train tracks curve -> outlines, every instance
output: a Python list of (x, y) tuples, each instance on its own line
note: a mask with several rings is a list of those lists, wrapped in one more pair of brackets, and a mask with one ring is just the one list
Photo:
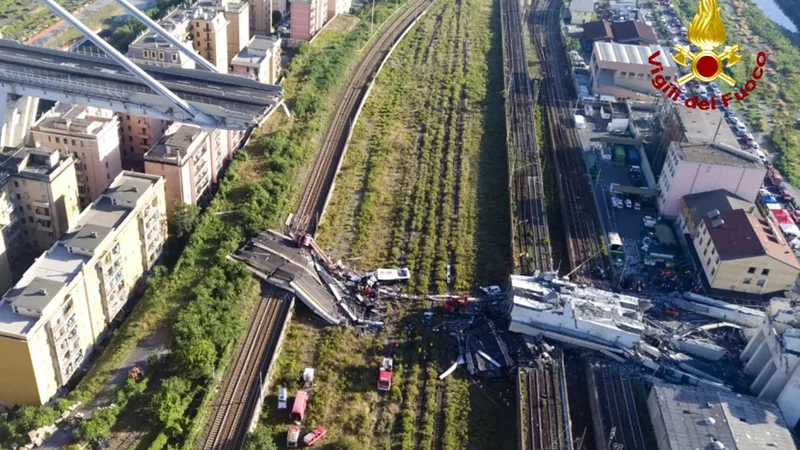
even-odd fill
[(412, 0), (411, 4), (376, 37), (352, 74), (338, 103), (321, 149), (317, 154), (314, 160), (310, 177), (302, 193), (300, 203), (295, 211), (291, 226), (295, 230), (314, 233), (321, 218), (333, 187), (334, 181), (347, 146), (350, 131), (355, 125), (357, 115), (367, 91), (370, 82), (374, 77), (396, 42), (403, 36), (405, 32), (430, 6), (433, 0)]

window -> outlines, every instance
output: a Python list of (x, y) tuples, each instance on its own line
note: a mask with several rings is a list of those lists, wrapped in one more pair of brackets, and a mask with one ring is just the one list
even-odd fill
[(715, 261), (715, 264), (719, 264), (720, 260), (720, 259), (718, 256)]
[(30, 223), (33, 223), (34, 221), (34, 220), (33, 216), (29, 216), (28, 218)]
[(748, 285), (752, 283), (752, 278), (748, 278), (750, 277), (743, 279), (743, 284), (744, 284)]
[(708, 249), (706, 249), (705, 251), (704, 249), (703, 255), (704, 257), (707, 256)]
[(17, 188), (19, 188), (19, 185), (17, 181), (14, 181), (14, 186)]
[(144, 50), (143, 53), (144, 58), (149, 58), (149, 52), (148, 50)]
[(109, 167), (109, 163), (107, 162), (105, 162), (105, 167), (108, 168)]
[(142, 141), (143, 145), (148, 145), (148, 140), (147, 138), (143, 138)]
[(712, 277), (715, 273), (716, 269), (714, 269), (716, 268), (712, 269), (711, 273)]
[(762, 287), (765, 286), (766, 282), (767, 281), (763, 279), (759, 279), (756, 284), (757, 284), (758, 287)]
[(716, 254), (715, 253), (715, 248), (712, 248), (712, 255)]
[(172, 61), (177, 61), (177, 54), (173, 53), (172, 56)]
[(711, 263), (711, 258), (708, 258), (707, 263), (707, 265), (710, 265)]
[(71, 140), (72, 146), (76, 146), (76, 142), (75, 139), (73, 139)]
[(24, 193), (25, 200), (26, 199), (30, 199), (30, 197), (29, 193), (25, 192), (27, 193)]
[(132, 131), (132, 129), (130, 125), (127, 126), (128, 131)]
[(55, 138), (56, 142), (56, 143), (60, 143), (60, 138), (58, 137)]
[(45, 189), (46, 187), (45, 183), (41, 182), (39, 184), (39, 188), (41, 189)]
[(761, 273), (761, 275), (766, 276), (768, 276), (770, 272), (770, 270), (768, 269), (763, 269)]
[(52, 140), (50, 136), (48, 136), (48, 142), (52, 142)]
[(755, 267), (751, 267), (748, 269), (748, 273), (750, 274), (754, 274), (756, 272), (756, 268)]
[(81, 148), (82, 147), (84, 147), (84, 143), (82, 140), (80, 143)]
[[(26, 206), (26, 207), (28, 211), (32, 210), (32, 208), (30, 204), (29, 204), (27, 205)], [(20, 205), (20, 209), (22, 208)]]
[(107, 179), (111, 180), (110, 179), (110, 174), (107, 174)]

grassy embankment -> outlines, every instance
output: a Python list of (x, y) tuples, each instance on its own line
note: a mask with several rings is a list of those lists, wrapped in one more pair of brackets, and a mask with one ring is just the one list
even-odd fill
[(460, 7), (449, 1), (435, 4), (430, 12), (399, 46), (379, 76), (357, 124), (319, 238), (333, 254), (366, 270), (382, 266), (408, 265), (413, 275), (410, 289), (416, 292), (446, 292), (446, 267), (452, 264), (455, 291), (466, 292), (477, 283), (502, 282), (509, 270), (508, 237), (508, 190), (502, 90), (503, 86), (499, 18), (488, 1), (479, 0)]

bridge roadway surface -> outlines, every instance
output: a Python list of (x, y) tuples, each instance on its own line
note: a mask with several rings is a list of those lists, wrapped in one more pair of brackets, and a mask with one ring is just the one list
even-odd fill
[[(33, 95), (23, 91), (27, 88), (58, 92), (101, 101), (141, 104), (145, 108), (154, 109), (168, 115), (177, 113), (143, 82), (111, 58), (85, 55), (38, 47), (28, 46), (10, 40), (0, 39), (0, 87), (12, 94)], [(193, 69), (171, 68), (160, 68), (141, 65), (142, 69), (177, 95), (202, 112), (221, 119), (220, 128), (233, 129), (244, 129), (250, 126), (256, 126), (284, 99), (281, 86), (263, 84), (248, 78)], [(164, 117), (178, 121), (181, 117)]]

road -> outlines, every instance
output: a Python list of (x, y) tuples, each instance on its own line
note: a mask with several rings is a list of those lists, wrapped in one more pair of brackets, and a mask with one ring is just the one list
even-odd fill
[[(162, 355), (168, 352), (166, 345), (168, 338), (167, 329), (161, 328), (141, 339), (120, 364), (114, 374), (106, 383), (91, 403), (79, 409), (87, 418), (91, 416), (95, 409), (101, 406), (106, 406), (112, 402), (114, 389), (126, 378), (129, 371), (132, 367), (138, 365), (146, 368), (148, 358), (152, 355)], [(72, 440), (72, 429), (59, 428), (57, 432), (45, 441), (38, 449), (49, 450), (57, 450), (70, 444)]]
[[(31, 43), (42, 45), (46, 46), (48, 42), (60, 33), (68, 28), (69, 24), (60, 19), (55, 25), (51, 27), (45, 32), (35, 37)], [(76, 15), (80, 20), (114, 3), (114, 0), (98, 0)], [(153, 6), (157, 0), (128, 0), (141, 10), (145, 10)], [(118, 20), (114, 20), (114, 24), (122, 24), (127, 18), (127, 14), (118, 16)]]

